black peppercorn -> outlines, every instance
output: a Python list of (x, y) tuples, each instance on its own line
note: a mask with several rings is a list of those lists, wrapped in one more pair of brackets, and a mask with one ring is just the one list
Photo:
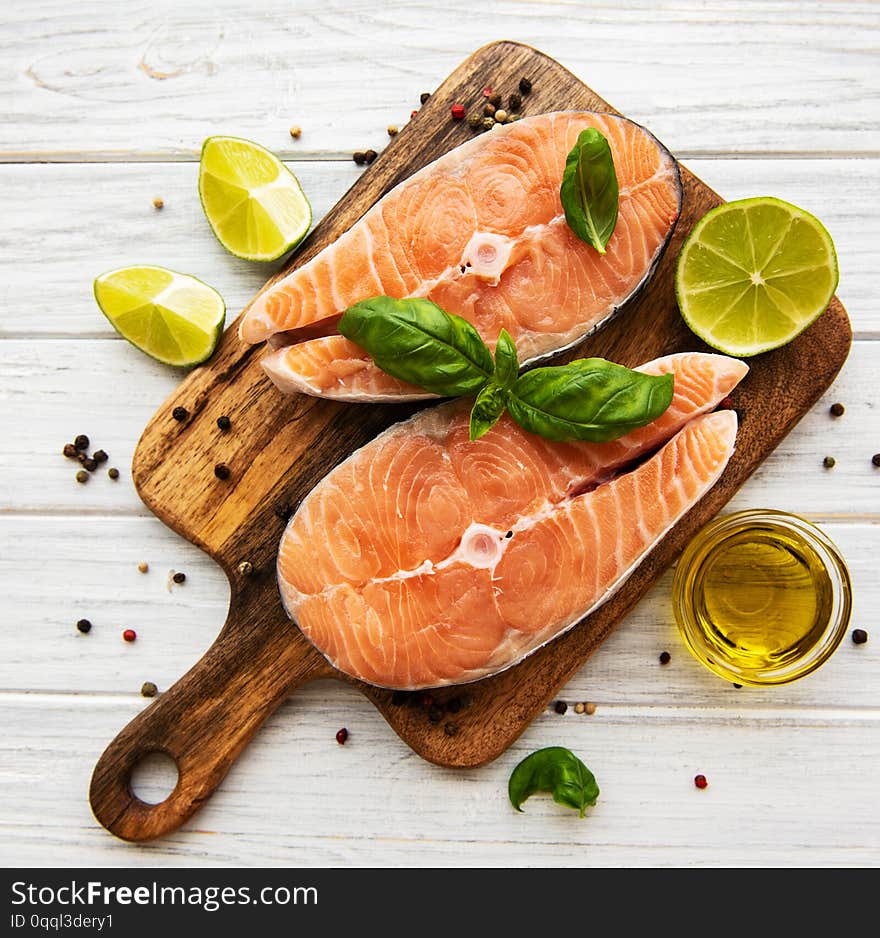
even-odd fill
[(865, 644), (868, 640), (868, 633), (862, 629), (854, 629), (851, 637), (854, 644)]
[(743, 685), (737, 683), (733, 683), (733, 687), (737, 689), (742, 689)]
[(358, 165), (363, 165), (366, 161), (366, 157), (364, 151), (355, 151), (352, 156), (353, 161)]
[(835, 458), (831, 456), (826, 456), (823, 460), (823, 466), (827, 469), (833, 468), (836, 464)]
[(880, 467), (880, 453), (872, 455), (872, 464), (876, 467)]
[(444, 730), (447, 736), (456, 736), (459, 730), (458, 724), (454, 722), (447, 722), (444, 727)]
[(64, 456), (71, 459), (77, 459), (77, 450), (74, 444), (70, 443), (64, 444), (63, 451), (62, 451)]
[(488, 102), (493, 105), (496, 109), (500, 107), (502, 103), (502, 95), (496, 93), (489, 96)]
[(172, 577), (173, 582), (177, 584), (181, 584), (186, 581), (186, 577), (185, 573), (181, 572), (175, 572)]
[(557, 714), (562, 715), (567, 712), (568, 706), (565, 701), (559, 700), (554, 704), (554, 709)]
[(423, 105), (428, 101), (431, 96), (430, 92), (422, 92), (420, 95), (420, 103)]
[(76, 626), (77, 630), (82, 633), (85, 634), (89, 633), (92, 627), (92, 623), (87, 619), (81, 619), (77, 621)]
[(110, 479), (115, 480), (119, 479), (119, 471), (116, 467), (111, 467), (108, 471), (108, 475)]
[(217, 463), (214, 468), (214, 474), (218, 479), (225, 480), (230, 477), (230, 471), (228, 466), (223, 463)]
[(291, 516), (292, 510), (289, 504), (283, 503), (279, 503), (274, 509), (275, 514), (280, 520), (287, 521)]
[(522, 104), (522, 99), (520, 94), (514, 93), (509, 96), (509, 109), (513, 112), (518, 111)]
[(189, 414), (188, 410), (182, 406), (176, 406), (172, 412), (172, 416), (175, 420), (180, 422), (184, 421), (188, 418)]
[(223, 431), (228, 431), (231, 427), (231, 420), (227, 415), (223, 415), (218, 417), (216, 422), (219, 429)]
[(97, 468), (98, 463), (94, 457), (86, 457), (82, 462), (83, 467), (89, 472), (94, 472)]
[(102, 464), (108, 460), (108, 455), (103, 449), (99, 449), (93, 453), (93, 458), (97, 464)]
[(841, 403), (833, 403), (830, 408), (830, 414), (835, 417), (839, 417), (843, 415), (845, 411), (845, 406)]
[(521, 77), (519, 84), (519, 89), (522, 95), (526, 95), (530, 93), (532, 89), (532, 82), (526, 77)]
[(369, 149), (364, 152), (364, 156), (366, 164), (372, 164), (379, 154), (374, 149)]
[(489, 117), (493, 117), (496, 111), (496, 106), (491, 103), (486, 103), (483, 108), (483, 115)]
[(83, 484), (88, 481), (89, 475), (87, 471), (80, 469), (76, 474), (75, 478), (78, 483)]
[(429, 707), (428, 714), (428, 719), (432, 724), (436, 724), (440, 722), (444, 716), (444, 712), (443, 708), (437, 705)]
[(662, 651), (659, 656), (659, 661), (661, 665), (665, 665), (669, 663), (671, 659), (671, 654), (667, 651)]
[(76, 449), (82, 451), (87, 450), (90, 444), (89, 438), (84, 434), (80, 434), (75, 437), (74, 441), (74, 445)]
[(140, 693), (144, 697), (151, 698), (156, 696), (158, 692), (158, 689), (155, 683), (147, 681), (143, 683)]

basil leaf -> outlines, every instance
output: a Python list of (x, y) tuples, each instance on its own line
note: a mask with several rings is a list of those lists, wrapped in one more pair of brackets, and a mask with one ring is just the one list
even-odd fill
[(593, 774), (570, 750), (562, 747), (549, 747), (537, 751), (528, 756), (515, 767), (508, 783), (509, 798), (516, 810), (522, 812), (521, 804), (535, 792), (551, 792), (554, 801), (562, 805), (576, 809), (584, 817), (586, 807), (594, 805), (599, 795), (599, 789)]
[(495, 352), (494, 380), (500, 387), (508, 389), (513, 386), (519, 371), (519, 366), (515, 344), (507, 331), (502, 328), (496, 345)]
[(618, 183), (610, 147), (606, 138), (597, 129), (589, 128), (580, 133), (576, 143), (568, 155), (560, 190), (560, 196), (567, 223), (578, 238), (591, 245), (601, 254), (606, 254), (605, 248), (617, 224), (619, 201)]
[(476, 394), (493, 377), (494, 365), (491, 353), (473, 326), (463, 318), (447, 313), (431, 301), (419, 298), (395, 299), (385, 296), (379, 296), (356, 303), (343, 314), (338, 327), (340, 333), (367, 351), (379, 367), (389, 375), (443, 396), (467, 396)]
[(470, 415), (470, 440), (475, 441), (484, 435), (498, 420), (505, 410), (508, 391), (493, 382), (482, 389), (477, 396)]

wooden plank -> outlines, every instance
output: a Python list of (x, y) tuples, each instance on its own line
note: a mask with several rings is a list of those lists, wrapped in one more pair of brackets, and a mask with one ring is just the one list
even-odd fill
[[(7, 597), (3, 608), (16, 636), (0, 659), (0, 690), (37, 690), (54, 693), (119, 694), (136, 701), (142, 682), (150, 680), (164, 691), (199, 659), (218, 632), (229, 606), (229, 585), (219, 568), (203, 553), (151, 518), (0, 516), (2, 540), (16, 548), (0, 557), (0, 594)], [(702, 707), (744, 716), (763, 708), (790, 708), (792, 723), (811, 718), (809, 712), (791, 708), (880, 709), (880, 633), (863, 647), (846, 640), (828, 664), (810, 678), (781, 687), (733, 689), (694, 662), (677, 634), (670, 601), (671, 571), (665, 574), (582, 669), (560, 691), (560, 697), (571, 702), (590, 700), (601, 706)], [(874, 611), (880, 604), (880, 589), (875, 562), (880, 520), (873, 523), (829, 523), (822, 526), (847, 558), (854, 582), (853, 626), (875, 632)], [(168, 576), (172, 569), (186, 572), (186, 584), (169, 589)], [(83, 637), (73, 626), (80, 616), (93, 622), (92, 632)], [(138, 632), (137, 642), (129, 645), (121, 639), (121, 631), (130, 626)], [(673, 654), (671, 663), (660, 667), (657, 654), (664, 649)], [(321, 700), (343, 695), (329, 686), (318, 693)], [(560, 726), (586, 719), (569, 711)], [(314, 688), (305, 688), (294, 697), (297, 706), (302, 693), (313, 700)], [(143, 559), (151, 565), (146, 576), (136, 569)], [(34, 602), (33, 589), (39, 589), (40, 602)]]
[[(880, 817), (866, 808), (866, 786), (880, 769), (880, 729), (877, 712), (817, 712), (795, 724), (789, 710), (772, 708), (743, 715), (709, 710), (625, 707), (602, 709), (591, 719), (568, 720), (547, 713), (498, 761), (481, 769), (447, 770), (429, 765), (410, 753), (363, 698), (350, 688), (316, 685), (278, 710), (204, 810), (183, 829), (154, 844), (137, 846), (112, 839), (91, 817), (85, 797), (90, 767), (105, 741), (141, 707), (132, 699), (0, 694), (4, 725), (0, 749), (0, 773), (7, 807), (0, 828), (0, 858), (6, 865), (191, 866), (560, 866), (879, 865)], [(533, 748), (563, 743), (579, 754), (595, 773), (601, 789), (600, 799), (584, 821), (544, 796), (530, 798), (520, 816), (506, 800), (506, 781), (513, 766)], [(352, 733), (346, 747), (337, 746), (333, 734), (344, 724)], [(709, 788), (699, 792), (692, 782), (697, 771), (708, 775)], [(157, 786), (148, 779), (140, 791), (156, 796)]]
[[(129, 468), (137, 438), (159, 404), (173, 391), (181, 377), (173, 370), (153, 362), (121, 340), (4, 340), (0, 379), (0, 401), (5, 403), (0, 419), (7, 441), (0, 453), (0, 511), (147, 513), (131, 485)], [(880, 357), (877, 342), (857, 341), (838, 379), (734, 498), (731, 507), (768, 506), (820, 515), (858, 515), (878, 512), (877, 491), (880, 471), (870, 464), (871, 455), (880, 450), (880, 415), (874, 390), (880, 383)], [(96, 446), (104, 447), (123, 474), (114, 485), (101, 470), (84, 487), (73, 481), (77, 466), (60, 455), (63, 444), (81, 431), (88, 434)], [(848, 410), (843, 418), (833, 420), (827, 410), (834, 401), (842, 401)], [(827, 453), (838, 460), (833, 471), (825, 471), (820, 463)]]
[[(243, 135), (290, 154), (340, 153), (384, 143), (386, 125), (405, 122), (421, 91), (433, 88), (463, 57), (485, 43), (504, 37), (527, 42), (549, 53), (636, 120), (648, 125), (673, 149), (691, 153), (790, 151), (821, 152), (880, 151), (876, 112), (880, 76), (875, 57), (880, 26), (875, 2), (771, 2), (744, 0), (733, 8), (722, 0), (698, 4), (632, 0), (574, 5), (563, 2), (504, 2), (482, 5), (456, 0), (439, 5), (347, 0), (329, 5), (323, 0), (298, 0), (294, 15), (285, 0), (265, 0), (245, 18), (232, 0), (71, 4), (58, 0), (7, 3), (0, 29), (0, 108), (4, 128), (0, 148), (7, 159), (82, 157), (83, 152), (113, 159), (140, 152), (193, 159), (204, 136), (217, 132)], [(294, 145), (287, 131), (292, 122), (303, 126), (302, 139)]]
[[(17, 260), (6, 268), (1, 291), (0, 336), (117, 336), (94, 304), (92, 278), (107, 269), (132, 263), (155, 263), (192, 273), (221, 290), (232, 320), (279, 265), (249, 263), (228, 255), (213, 236), (202, 213), (196, 189), (197, 169), (192, 164), (148, 163), (138, 164), (0, 165), (0, 201), (17, 224), (0, 231), (0, 251)], [(880, 310), (872, 270), (880, 245), (880, 219), (865, 194), (880, 189), (880, 160), (742, 160), (690, 159), (686, 165), (727, 199), (770, 193), (799, 205), (821, 218), (835, 239), (841, 266), (840, 298), (847, 306), (857, 335), (880, 335)], [(290, 162), (311, 201), (316, 224), (363, 172), (350, 161), (320, 162)], [(166, 207), (158, 213), (151, 204), (155, 195), (163, 197)]]

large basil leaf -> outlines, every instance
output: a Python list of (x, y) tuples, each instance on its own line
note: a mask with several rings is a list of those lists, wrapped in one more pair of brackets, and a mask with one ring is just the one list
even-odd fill
[(601, 254), (606, 254), (605, 248), (617, 224), (619, 201), (618, 183), (610, 147), (606, 138), (597, 129), (589, 128), (580, 133), (576, 143), (568, 155), (560, 190), (560, 196), (567, 223), (573, 232), (583, 241), (591, 245)]
[(656, 419), (667, 409), (672, 400), (674, 379), (671, 374), (659, 376), (644, 374), (598, 358), (576, 360), (564, 366), (537, 368), (520, 376), (509, 393), (507, 405), (512, 418), (526, 430), (554, 441), (584, 440), (594, 442), (605, 442), (616, 439)]
[(549, 747), (537, 751), (528, 756), (518, 764), (511, 775), (508, 786), (508, 793), (511, 802), (517, 811), (522, 811), (521, 804), (535, 792), (550, 792), (557, 803), (577, 810), (583, 818), (586, 807), (594, 805), (599, 795), (599, 789), (593, 774), (570, 750), (562, 747)]
[(479, 393), (471, 411), (469, 433), (471, 441), (475, 441), (484, 435), (498, 421), (505, 409), (508, 391), (493, 382), (484, 387)]
[(356, 303), (344, 313), (339, 324), (339, 332), (367, 351), (382, 370), (392, 376), (442, 396), (468, 396), (477, 394), (493, 375), (494, 365), (491, 353), (473, 326), (461, 317), (449, 314), (429, 300), (419, 298), (395, 299), (385, 296), (379, 296)]

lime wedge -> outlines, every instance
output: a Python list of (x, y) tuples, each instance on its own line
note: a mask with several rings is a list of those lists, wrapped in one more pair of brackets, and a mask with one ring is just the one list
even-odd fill
[(833, 242), (827, 230), (814, 216), (789, 203), (770, 197), (760, 197), (726, 203), (707, 213), (695, 226), (679, 253), (675, 278), (676, 295), (681, 312), (690, 329), (712, 347), (731, 355), (750, 357), (788, 343), (817, 319), (827, 307), (838, 284), (838, 264)]
[(247, 260), (268, 261), (277, 259), (298, 244), (309, 230), (312, 218), (310, 205), (293, 173), (272, 153), (258, 144), (239, 138), (216, 136), (206, 139), (202, 147), (199, 175), (199, 192), (204, 212), (216, 237), (228, 251)]
[(120, 335), (158, 361), (176, 366), (189, 367), (203, 362), (213, 353), (222, 334), (225, 316), (225, 302), (215, 290), (196, 278), (157, 266), (131, 266), (109, 271), (94, 280), (94, 295), (101, 310)]

